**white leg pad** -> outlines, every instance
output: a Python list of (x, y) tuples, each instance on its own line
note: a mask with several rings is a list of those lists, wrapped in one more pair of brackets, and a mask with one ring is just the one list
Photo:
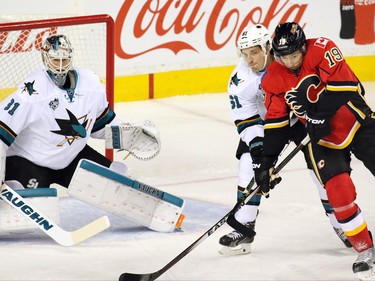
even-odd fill
[(6, 153), (5, 151), (2, 143), (0, 143), (0, 184), (3, 184), (5, 179), (5, 173), (6, 157)]
[[(59, 199), (57, 196), (57, 192), (55, 188), (40, 188), (36, 189), (24, 189), (16, 190), (16, 192), (24, 198), (27, 198), (29, 202), (36, 207), (42, 212), (48, 214), (49, 218), (58, 223), (60, 219), (59, 212)], [(39, 228), (26, 217), (18, 212), (18, 211), (2, 200), (0, 200), (0, 232), (5, 233), (23, 233), (32, 232)]]
[(185, 203), (183, 199), (145, 184), (139, 182), (123, 175), (117, 173), (112, 170), (91, 161), (85, 160), (81, 160), (78, 165), (68, 189), (68, 193), (72, 196), (82, 201), (129, 220), (147, 227), (153, 230), (163, 232), (170, 232), (180, 227), (183, 219), (182, 211)]

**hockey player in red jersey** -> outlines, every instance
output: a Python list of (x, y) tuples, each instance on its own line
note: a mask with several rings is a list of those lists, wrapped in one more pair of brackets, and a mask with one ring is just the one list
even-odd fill
[[(240, 55), (239, 61), (231, 74), (228, 83), (228, 91), (232, 118), (239, 134), (240, 140), (236, 153), (236, 157), (239, 161), (237, 199), (241, 200), (244, 190), (252, 187), (255, 183), (253, 179), (254, 175), (252, 167), (252, 162), (261, 155), (263, 138), (263, 122), (266, 111), (264, 104), (264, 95), (260, 86), (261, 80), (267, 68), (275, 59), (271, 49), (270, 33), (267, 28), (260, 24), (251, 24), (242, 31), (237, 43), (237, 47)], [(235, 214), (233, 218), (229, 217), (227, 223), (235, 229), (220, 238), (219, 243), (224, 246), (218, 252), (224, 255), (232, 255), (247, 254), (251, 252), (251, 248), (255, 235), (255, 225), (262, 196), (260, 192), (254, 196)], [(333, 209), (329, 203), (326, 192), (324, 188), (313, 173), (307, 151), (304, 149), (306, 163), (315, 185), (316, 185), (323, 208), (336, 234), (344, 243), (346, 247), (351, 247), (350, 243), (343, 232), (333, 213)], [(295, 117), (291, 116), (291, 128), (288, 140), (298, 145), (306, 135), (306, 130), (303, 124)], [(281, 178), (275, 178), (275, 184), (281, 180)], [(246, 226), (245, 230), (242, 225)]]
[(375, 254), (371, 235), (360, 209), (356, 203), (356, 189), (350, 177), (350, 161), (351, 151), (375, 176), (375, 115), (364, 99), (364, 89), (360, 82), (346, 62), (340, 50), (335, 43), (328, 39), (323, 37), (306, 40), (304, 32), (298, 24), (293, 22), (288, 22), (277, 26), (272, 43), (272, 47), (277, 60), (269, 66), (262, 82), (262, 87), (266, 94), (265, 104), (267, 111), (265, 119), (265, 125), (263, 153), (260, 161), (261, 167), (255, 174), (256, 180), (266, 198), (270, 190), (269, 177), (269, 171), (273, 167), (284, 144), (282, 140), (286, 140), (287, 132), (289, 128), (288, 117), (291, 110), (305, 124), (311, 139), (308, 149), (313, 161), (314, 170), (317, 176), (325, 186), (329, 200), (334, 209), (335, 215), (354, 249), (358, 252), (358, 256), (352, 267), (353, 271), (361, 278), (366, 278), (374, 274), (373, 265)]

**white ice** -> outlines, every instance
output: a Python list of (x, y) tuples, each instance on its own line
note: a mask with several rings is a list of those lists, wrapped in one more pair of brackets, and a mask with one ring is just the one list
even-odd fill
[[(236, 185), (237, 161), (234, 156), (238, 141), (238, 136), (230, 116), (228, 99), (226, 93), (206, 94), (116, 104), (117, 114), (124, 120), (138, 122), (148, 119), (153, 120), (161, 131), (162, 151), (155, 159), (143, 162), (130, 157), (125, 160), (131, 175), (141, 181), (186, 199), (185, 216), (181, 231), (170, 233), (158, 233), (136, 225), (65, 196), (66, 192), (60, 189), (61, 227), (67, 230), (76, 229), (104, 214), (110, 217), (111, 227), (97, 236), (73, 247), (61, 247), (39, 230), (30, 234), (0, 235), (0, 280), (118, 280), (119, 275), (124, 272), (146, 273), (159, 270), (195, 241), (230, 210), (236, 202)], [(357, 280), (350, 267), (357, 256), (353, 250), (345, 248), (336, 236), (325, 215), (316, 190), (305, 167), (303, 158), (300, 153), (285, 168), (281, 173), (283, 180), (271, 194), (270, 199), (263, 199), (256, 227), (257, 234), (250, 255), (226, 257), (219, 255), (219, 238), (231, 230), (228, 225), (223, 226), (165, 273), (157, 280)], [(358, 160), (352, 159), (353, 179), (357, 187), (358, 203), (371, 230), (375, 231), (375, 182), (373, 177)], [(367, 100), (375, 107), (375, 82), (366, 82)], [(103, 143), (94, 140), (91, 144), (101, 150)], [(283, 155), (287, 155), (295, 145), (291, 144)], [(116, 160), (122, 159), (126, 154), (117, 153)]]

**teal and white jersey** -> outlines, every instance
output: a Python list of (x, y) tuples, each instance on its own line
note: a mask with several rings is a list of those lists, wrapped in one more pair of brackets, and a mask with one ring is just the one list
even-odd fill
[(7, 152), (7, 156), (20, 156), (38, 165), (54, 169), (62, 169), (69, 165), (70, 163), (84, 147), (90, 137), (99, 138), (104, 138), (104, 126), (109, 123), (116, 124), (120, 123), (113, 111), (109, 109), (105, 89), (96, 75), (90, 69), (78, 68), (68, 74), (75, 87), (68, 89), (62, 89), (56, 86), (44, 70), (39, 70), (27, 77), (13, 94), (0, 103), (0, 137)]
[(264, 72), (253, 72), (243, 59), (241, 58), (231, 75), (228, 84), (228, 91), (231, 107), (231, 114), (234, 122), (237, 127), (237, 130), (240, 135), (242, 140), (247, 144), (254, 138), (257, 136), (263, 137), (263, 122), (266, 111), (264, 104), (263, 92), (261, 88), (261, 80)]

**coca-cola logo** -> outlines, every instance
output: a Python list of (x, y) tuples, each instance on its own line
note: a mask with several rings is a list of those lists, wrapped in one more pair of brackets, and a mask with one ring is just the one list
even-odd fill
[[(255, 1), (241, 1), (249, 2), (245, 9), (241, 8), (233, 8), (234, 4), (224, 0), (211, 1), (195, 0), (148, 0), (144, 1), (124, 0), (115, 20), (115, 54), (122, 59), (130, 59), (156, 50), (167, 49), (176, 54), (183, 50), (189, 50), (199, 53), (203, 42), (208, 51), (217, 51), (227, 45), (230, 40), (238, 38), (242, 30), (250, 23), (261, 23), (268, 28), (272, 22), (275, 26), (278, 22), (292, 21), (300, 23), (309, 3), (291, 4), (289, 0), (274, 0), (268, 7), (260, 1), (258, 7)], [(29, 30), (22, 30), (16, 38), (8, 38), (9, 32), (0, 32), (0, 54), (26, 52), (30, 51), (34, 48), (40, 50), (44, 39), (48, 36), (57, 33), (57, 27), (43, 29), (36, 36)], [(153, 42), (152, 38), (157, 38), (157, 42)]]
[[(253, 5), (254, 1), (249, 1), (248, 10), (232, 8), (227, 9), (234, 6), (224, 0), (218, 0), (212, 5), (212, 9), (208, 11), (203, 9), (204, 0), (177, 0), (169, 0), (165, 1), (157, 0), (148, 0), (144, 2), (143, 7), (139, 5), (140, 1), (129, 0), (125, 0), (122, 5), (115, 21), (115, 53), (121, 58), (126, 59), (130, 59), (158, 49), (168, 49), (176, 54), (183, 50), (190, 50), (198, 52), (197, 47), (192, 43), (184, 39), (184, 36), (196, 33), (196, 36), (202, 36), (198, 29), (204, 25), (204, 38), (197, 38), (204, 41), (209, 50), (215, 51), (224, 47), (235, 35), (236, 40), (243, 29), (250, 23), (260, 23), (267, 27), (276, 17), (281, 18), (278, 22), (294, 21), (299, 23), (308, 5), (307, 3), (303, 4), (290, 4), (289, 1), (274, 0), (269, 7), (265, 8), (261, 6)], [(178, 40), (165, 40), (164, 42), (155, 44), (149, 41), (145, 44), (139, 44), (139, 51), (135, 52), (127, 51), (127, 42), (134, 44), (142, 39), (148, 32), (156, 34), (160, 38), (167, 37), (168, 34), (173, 33)], [(216, 37), (225, 30), (226, 38), (219, 40)], [(132, 29), (132, 32), (128, 32), (123, 37), (124, 29)], [(135, 19), (128, 19), (130, 14), (136, 14)], [(229, 26), (229, 22), (235, 23)]]

